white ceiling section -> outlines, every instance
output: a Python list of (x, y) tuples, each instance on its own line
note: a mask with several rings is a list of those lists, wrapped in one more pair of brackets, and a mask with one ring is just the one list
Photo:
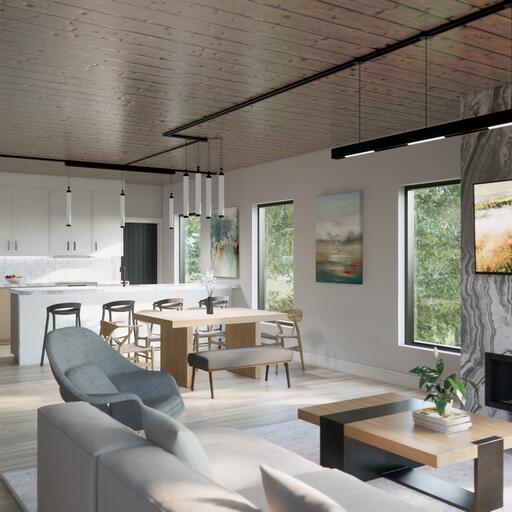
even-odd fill
[[(162, 136), (163, 132), (307, 76), (365, 54), (495, 3), (482, 0), (153, 0), (38, 0), (20, 1), (0, 0), (0, 153), (116, 163), (123, 164), (184, 142)], [(224, 166), (227, 170), (355, 141), (357, 137), (357, 69), (350, 69), (198, 126), (182, 133), (211, 137), (224, 137)], [(429, 40), (428, 83), (429, 123), (439, 123), (460, 117), (459, 95), (511, 81), (511, 12), (507, 9)], [(362, 65), (362, 137), (371, 138), (424, 126), (424, 47), (422, 42)], [(184, 149), (139, 163), (143, 165), (184, 168)], [(148, 183), (169, 181), (161, 176), (137, 175), (127, 179)], [(218, 167), (218, 141), (211, 142), (211, 166)], [(201, 144), (201, 164), (207, 166), (206, 144)], [(48, 172), (46, 166), (24, 165), (24, 169)], [(190, 147), (189, 164), (196, 164), (196, 148)], [(102, 172), (81, 170), (76, 172), (85, 176)]]

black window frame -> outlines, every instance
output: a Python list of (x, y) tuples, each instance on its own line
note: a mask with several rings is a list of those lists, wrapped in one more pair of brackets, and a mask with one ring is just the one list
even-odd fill
[(414, 220), (411, 224), (411, 216), (414, 216), (414, 210), (410, 209), (409, 200), (409, 192), (418, 189), (458, 184), (461, 185), (461, 179), (452, 179), (411, 185), (408, 185), (403, 188), (404, 192), (404, 248), (405, 255), (404, 264), (404, 320), (405, 326), (404, 337), (405, 345), (414, 347), (425, 348), (432, 350), (436, 348), (441, 351), (460, 354), (462, 348), (438, 344), (419, 341), (415, 340), (413, 335), (410, 334), (414, 332), (414, 279), (410, 277), (414, 267), (410, 265), (410, 260), (413, 259), (414, 245), (409, 243), (411, 236), (414, 240), (414, 236), (411, 231), (414, 227)]
[[(257, 287), (258, 285), (257, 294), (257, 305), (258, 309), (265, 309), (265, 288), (264, 277), (261, 272), (262, 264), (263, 243), (262, 245), (263, 234), (261, 231), (261, 210), (270, 207), (290, 204), (294, 205), (294, 199), (286, 200), (257, 204)], [(280, 323), (292, 325), (292, 322), (286, 322), (288, 321)]]

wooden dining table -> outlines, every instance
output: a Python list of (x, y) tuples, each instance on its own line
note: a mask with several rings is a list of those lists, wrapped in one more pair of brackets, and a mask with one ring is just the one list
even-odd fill
[[(193, 350), (194, 327), (220, 325), (225, 326), (227, 348), (253, 347), (260, 344), (260, 323), (267, 321), (288, 320), (288, 316), (284, 313), (280, 312), (237, 307), (215, 309), (213, 314), (207, 314), (205, 309), (192, 309), (180, 311), (163, 311), (145, 310), (136, 312), (134, 316), (135, 320), (160, 326), (161, 360), (161, 370), (170, 373), (175, 379), (178, 385), (187, 388), (191, 388), (192, 376), (192, 370), (187, 361), (187, 357)], [(251, 378), (259, 378), (259, 368), (246, 368), (232, 371)]]

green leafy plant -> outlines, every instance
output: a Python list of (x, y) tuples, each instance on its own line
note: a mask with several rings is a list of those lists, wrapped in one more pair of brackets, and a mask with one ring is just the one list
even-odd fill
[(419, 376), (419, 389), (425, 388), (427, 394), (425, 399), (434, 403), (436, 409), (440, 416), (445, 416), (447, 406), (456, 400), (463, 406), (467, 403), (467, 386), (470, 385), (478, 394), (478, 385), (472, 380), (459, 377), (453, 373), (444, 378), (443, 375), (445, 368), (443, 359), (439, 358), (437, 348), (434, 352), (436, 360), (435, 369), (428, 366), (417, 366), (409, 372)]

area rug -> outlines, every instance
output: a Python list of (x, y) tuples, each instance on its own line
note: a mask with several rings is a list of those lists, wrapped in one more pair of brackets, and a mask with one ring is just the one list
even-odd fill
[[(295, 420), (287, 422), (245, 430), (292, 451), (314, 462), (319, 463), (319, 427), (299, 420)], [(4, 473), (1, 477), (24, 512), (37, 512), (37, 471), (34, 467), (30, 469), (18, 470)], [(405, 502), (424, 509), (430, 512), (453, 512), (457, 509), (434, 499), (383, 478), (367, 482), (373, 486), (391, 494)], [(469, 462), (442, 469), (424, 468), (418, 469), (438, 478), (449, 481), (455, 484), (472, 490), (473, 480), (473, 464)], [(501, 511), (512, 512), (512, 455), (505, 454), (504, 461), (505, 478), (504, 495), (504, 506)]]

